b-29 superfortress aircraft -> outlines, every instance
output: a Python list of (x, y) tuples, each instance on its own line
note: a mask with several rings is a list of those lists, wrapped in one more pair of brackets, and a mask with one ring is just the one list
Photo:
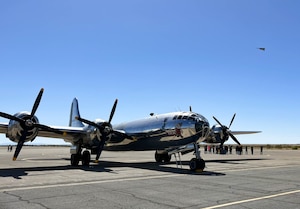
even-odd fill
[(152, 114), (147, 118), (124, 123), (114, 126), (111, 124), (116, 108), (118, 100), (115, 101), (108, 121), (97, 119), (94, 122), (80, 117), (78, 101), (75, 97), (71, 106), (69, 126), (64, 127), (41, 125), (38, 119), (35, 115), (43, 94), (44, 89), (42, 87), (36, 99), (31, 112), (19, 112), (13, 115), (1, 112), (0, 116), (10, 120), (8, 123), (0, 123), (0, 133), (5, 133), (10, 140), (17, 143), (17, 146), (12, 159), (16, 160), (25, 142), (33, 141), (37, 136), (53, 138), (60, 138), (72, 144), (70, 151), (71, 155), (71, 165), (78, 166), (80, 160), (85, 167), (90, 164), (91, 158), (91, 154), (96, 154), (96, 163), (99, 160), (102, 150), (123, 151), (137, 151), (156, 150), (154, 159), (158, 162), (170, 162), (171, 158), (171, 154), (186, 152), (190, 150), (194, 151), (195, 157), (190, 160), (190, 170), (205, 169), (205, 161), (201, 158), (198, 143), (203, 142), (214, 144), (219, 144), (222, 148), (224, 143), (231, 137), (236, 143), (240, 145), (240, 143), (234, 135), (239, 134), (246, 134), (257, 133), (260, 131), (230, 131), (230, 127), (235, 117), (234, 115), (228, 127), (222, 124), (214, 117), (218, 124), (210, 128), (208, 120), (203, 116), (190, 110), (189, 112), (175, 112), (156, 115)]

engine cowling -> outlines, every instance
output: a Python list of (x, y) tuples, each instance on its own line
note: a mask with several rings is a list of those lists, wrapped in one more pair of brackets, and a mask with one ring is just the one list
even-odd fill
[(218, 143), (223, 143), (229, 139), (229, 135), (227, 134), (226, 133), (222, 128), (223, 127), (217, 126), (219, 125), (214, 125), (212, 128), (215, 138), (215, 139), (217, 142)]
[[(26, 124), (27, 130), (26, 138), (24, 142), (33, 141), (36, 137), (38, 133), (38, 128), (33, 126), (32, 125), (32, 124), (39, 123), (38, 118), (35, 116), (34, 115), (31, 119), (31, 116), (29, 112), (18, 112), (20, 113), (16, 113), (14, 116), (24, 120)], [(10, 120), (8, 125), (8, 129), (6, 135), (6, 137), (15, 142), (19, 142), (20, 139), (23, 131), (24, 130), (21, 123), (17, 121), (13, 120)]]
[(223, 128), (217, 125), (216, 125), (212, 126), (212, 127), (210, 131), (210, 134), (209, 135), (204, 142), (209, 143), (223, 143), (229, 139), (229, 135), (228, 134), (224, 134), (224, 131), (221, 129)]

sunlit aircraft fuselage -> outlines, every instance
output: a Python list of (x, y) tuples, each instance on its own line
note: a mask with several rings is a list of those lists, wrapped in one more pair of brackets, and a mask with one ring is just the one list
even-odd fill
[[(176, 147), (199, 141), (203, 141), (209, 132), (209, 123), (207, 119), (201, 115), (193, 112), (175, 112), (171, 113), (150, 116), (150, 117), (120, 124), (113, 126), (113, 130), (115, 130), (111, 136), (106, 142), (104, 150), (124, 151), (135, 150), (133, 151), (156, 150), (163, 150), (167, 148)], [(99, 130), (89, 124), (80, 128), (85, 130), (86, 134), (85, 136), (79, 135), (77, 140), (67, 135), (63, 137), (66, 142), (69, 142), (74, 145), (80, 143), (83, 148), (91, 149), (93, 154), (93, 148), (96, 148), (99, 142), (100, 136)], [(103, 123), (103, 120), (98, 119), (94, 122), (98, 124)]]
[[(115, 131), (106, 143), (105, 149), (118, 151), (123, 150), (160, 150), (172, 147), (180, 146), (199, 141), (200, 140), (204, 140), (205, 136), (209, 133), (209, 124), (206, 118), (199, 114), (191, 112), (175, 112), (166, 114), (154, 115), (147, 118), (112, 126)], [(90, 134), (97, 135), (97, 130), (90, 126)]]

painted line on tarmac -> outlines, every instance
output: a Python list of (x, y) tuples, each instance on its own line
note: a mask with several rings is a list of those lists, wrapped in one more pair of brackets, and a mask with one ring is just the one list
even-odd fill
[(256, 198), (254, 198), (238, 201), (222, 204), (208, 207), (204, 208), (201, 209), (212, 209), (224, 207), (240, 204), (250, 202), (262, 200), (266, 199), (275, 198), (281, 196), (288, 195), (296, 193), (299, 193), (300, 191), (300, 190), (296, 190), (288, 192), (287, 192), (275, 194), (273, 195), (264, 196)]
[(300, 166), (300, 165), (284, 165), (280, 166), (269, 166), (259, 167), (245, 168), (235, 169), (231, 169), (225, 170), (227, 169), (221, 170), (217, 170), (217, 172), (237, 172), (241, 171), (254, 170), (271, 169), (282, 168), (286, 168), (291, 167)]
[(154, 179), (165, 178), (182, 176), (184, 174), (171, 174), (169, 175), (165, 175), (151, 176), (147, 176), (131, 178), (113, 179), (106, 180), (102, 180), (86, 182), (82, 182), (66, 183), (59, 184), (45, 185), (35, 186), (23, 187), (9, 188), (5, 189), (1, 189), (0, 192), (18, 191), (22, 190), (41, 189), (57, 187), (62, 187), (75, 186), (86, 185), (97, 184), (110, 183), (117, 182), (132, 181), (145, 180)]

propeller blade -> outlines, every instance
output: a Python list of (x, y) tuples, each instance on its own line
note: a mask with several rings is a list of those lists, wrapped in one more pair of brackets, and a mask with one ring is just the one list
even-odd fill
[(118, 101), (118, 99), (116, 99), (112, 109), (111, 112), (108, 123), (110, 124), (114, 115)]
[(220, 123), (218, 119), (213, 116), (214, 120), (223, 128), (224, 126)]
[(101, 130), (103, 129), (103, 127), (98, 125), (98, 124), (95, 123), (86, 119), (79, 117), (75, 117), (75, 119), (87, 124), (95, 127)]
[(36, 99), (31, 112), (31, 118), (34, 116), (37, 109), (41, 100), (41, 98), (43, 94), (44, 89), (42, 87)]
[(236, 115), (236, 112), (233, 116), (233, 117), (228, 128), (230, 128)]
[(8, 119), (13, 120), (20, 122), (25, 122), (23, 120), (19, 118), (12, 115), (6, 113), (0, 112), (0, 116)]
[(228, 132), (228, 133), (233, 140), (239, 145), (242, 145), (240, 143), (234, 135), (230, 132)]
[(96, 161), (98, 161), (100, 156), (105, 144), (105, 140), (101, 140), (98, 146), (97, 146)]
[[(222, 127), (223, 131), (224, 134), (228, 134), (227, 136), (229, 135), (238, 145), (242, 145), (240, 143), (234, 135), (230, 132), (228, 127), (224, 126), (220, 123), (221, 122), (217, 120), (217, 117), (216, 119), (213, 115), (213, 117), (218, 124)], [(231, 126), (233, 122), (236, 115), (237, 114), (234, 114), (232, 119), (231, 120), (229, 127)], [(222, 146), (225, 141), (223, 142), (222, 140), (221, 144)]]
[(13, 160), (14, 162), (17, 158), (22, 148), (26, 138), (27, 132), (26, 128), (23, 132), (21, 137), (19, 141), (18, 142), (13, 158)]
[(34, 124), (35, 127), (42, 129), (47, 131), (52, 132), (59, 134), (63, 134), (62, 135), (65, 133), (61, 131), (50, 127), (42, 124)]

